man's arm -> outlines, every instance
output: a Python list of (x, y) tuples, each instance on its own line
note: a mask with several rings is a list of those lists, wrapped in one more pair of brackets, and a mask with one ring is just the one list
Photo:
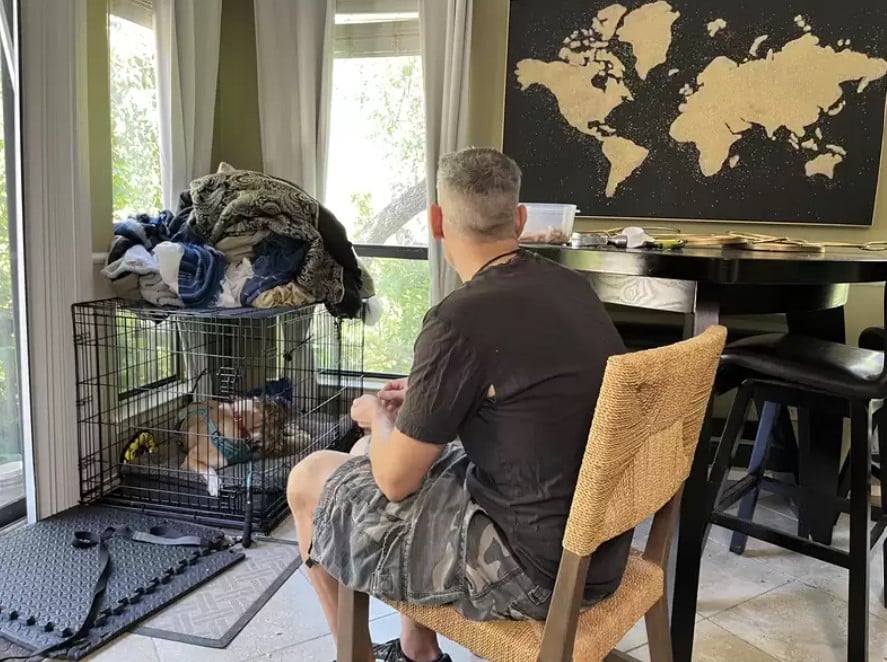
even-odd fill
[(444, 445), (425, 443), (414, 439), (397, 430), (388, 411), (376, 397), (365, 396), (355, 402), (354, 420), (362, 418), (371, 420), (372, 439), (369, 448), (369, 457), (374, 478), (381, 491), (389, 501), (396, 502), (401, 501), (416, 492), (433, 464), (443, 451)]
[(419, 489), (428, 471), (446, 446), (457, 438), (461, 423), (477, 408), (489, 386), (477, 355), (466, 339), (433, 309), (426, 317), (415, 346), (413, 365), (402, 404), (398, 406), (396, 425), (383, 400), (393, 400), (391, 390), (381, 400), (374, 398), (365, 401), (367, 408), (353, 418), (359, 422), (362, 418), (371, 428), (373, 437), (369, 452), (374, 478), (385, 495), (392, 501), (402, 500)]

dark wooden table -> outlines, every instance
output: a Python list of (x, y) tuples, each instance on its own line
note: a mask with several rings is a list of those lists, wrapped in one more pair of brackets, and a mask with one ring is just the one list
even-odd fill
[[(844, 309), (850, 284), (887, 281), (887, 252), (868, 252), (854, 249), (832, 250), (822, 253), (767, 252), (730, 249), (686, 249), (677, 251), (623, 250), (611, 248), (577, 249), (560, 246), (525, 246), (530, 250), (588, 275), (603, 302), (684, 314), (684, 337), (694, 336), (719, 321), (720, 315), (785, 313), (790, 332), (845, 343)], [(683, 495), (677, 542), (668, 581), (672, 591), (672, 633), (675, 662), (691, 662), (700, 565), (693, 550), (702, 544), (706, 523), (701, 507), (705, 500), (711, 431), (708, 418)], [(822, 456), (816, 466), (832, 468), (812, 478), (826, 493), (836, 493), (843, 421), (813, 413), (811, 417), (811, 451)], [(830, 507), (812, 508), (820, 517), (810, 522), (811, 536), (820, 542), (830, 543), (835, 514)]]

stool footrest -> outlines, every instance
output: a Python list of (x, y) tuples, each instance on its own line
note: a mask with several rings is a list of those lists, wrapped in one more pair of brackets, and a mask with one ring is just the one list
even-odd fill
[(729, 508), (740, 500), (748, 493), (759, 486), (761, 479), (753, 474), (747, 474), (746, 476), (725, 488), (717, 504), (717, 510), (725, 510)]
[(850, 553), (805, 538), (779, 531), (763, 525), (720, 512), (714, 512), (711, 516), (711, 523), (734, 531), (738, 531), (759, 540), (773, 544), (798, 553), (818, 559), (830, 564), (849, 569), (850, 565)]

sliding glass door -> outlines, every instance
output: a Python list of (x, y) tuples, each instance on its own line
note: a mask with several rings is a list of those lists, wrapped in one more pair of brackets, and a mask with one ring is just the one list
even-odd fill
[(23, 467), (22, 384), (20, 368), (20, 321), (24, 314), (24, 302), (18, 295), (18, 257), (22, 242), (18, 232), (17, 158), (17, 139), (16, 112), (18, 106), (15, 71), (18, 65), (17, 42), (17, 9), (15, 0), (0, 0), (0, 89), (2, 112), (0, 116), (0, 152), (5, 157), (0, 160), (0, 528), (25, 515), (25, 488)]

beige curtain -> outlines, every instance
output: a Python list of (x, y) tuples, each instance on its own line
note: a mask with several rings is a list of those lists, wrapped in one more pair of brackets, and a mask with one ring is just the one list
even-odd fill
[(193, 179), (212, 172), (212, 148), (221, 29), (221, 0), (153, 0), (154, 31), (157, 47), (157, 77), (160, 118), (161, 175), (164, 207), (175, 210), (179, 194), (188, 187)]
[(257, 50), (259, 109), (264, 168), (267, 173), (293, 181), (318, 199), (323, 200), (327, 146), (327, 123), (332, 62), (332, 48), (335, 23), (335, 0), (254, 0)]
[[(437, 201), (436, 177), (438, 161), (441, 155), (467, 146), (468, 81), (473, 0), (420, 0), (419, 11), (421, 48), (423, 63), (426, 115), (426, 155), (427, 193), (429, 204)], [(446, 262), (443, 249), (439, 242), (429, 239), (429, 264), (431, 276), (431, 298), (434, 305), (461, 284), (458, 275)]]

